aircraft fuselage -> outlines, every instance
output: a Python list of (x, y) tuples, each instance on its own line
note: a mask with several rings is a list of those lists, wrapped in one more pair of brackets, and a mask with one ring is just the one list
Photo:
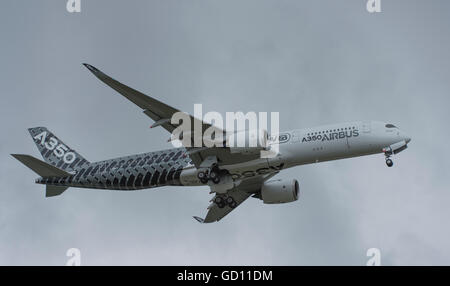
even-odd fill
[[(376, 121), (358, 121), (354, 122), (326, 125), (310, 128), (289, 131), (278, 134), (279, 143), (279, 153), (273, 158), (268, 159), (262, 158), (231, 165), (221, 165), (220, 169), (226, 169), (234, 180), (265, 174), (274, 173), (284, 169), (300, 165), (374, 154), (383, 152), (383, 148), (402, 141), (408, 143), (410, 139), (396, 127), (387, 128), (385, 123)], [(197, 177), (197, 170), (186, 153), (186, 148), (177, 148), (122, 157), (88, 164), (74, 169), (73, 175), (65, 178), (40, 178), (36, 180), (37, 183), (61, 186), (87, 188), (121, 190), (136, 190), (169, 185), (182, 186), (192, 186), (203, 185)]]

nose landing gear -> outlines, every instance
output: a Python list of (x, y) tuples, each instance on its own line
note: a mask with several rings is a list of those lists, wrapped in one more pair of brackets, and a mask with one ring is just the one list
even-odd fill
[(385, 155), (386, 163), (386, 164), (388, 167), (392, 167), (393, 166), (393, 162), (391, 158), (390, 160), (390, 157), (393, 153), (391, 149), (389, 148), (384, 148), (383, 151)]
[(389, 167), (392, 167), (393, 166), (393, 162), (391, 158), (389, 157), (395, 153), (392, 149), (391, 147), (386, 147), (387, 148), (383, 148), (382, 152), (383, 150), (384, 153), (386, 161), (386, 165)]

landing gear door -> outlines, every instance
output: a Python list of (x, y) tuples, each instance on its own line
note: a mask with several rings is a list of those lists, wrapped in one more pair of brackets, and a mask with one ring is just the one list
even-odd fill
[(366, 122), (362, 122), (362, 132), (365, 133), (370, 133), (371, 131), (371, 123), (368, 121), (364, 121)]

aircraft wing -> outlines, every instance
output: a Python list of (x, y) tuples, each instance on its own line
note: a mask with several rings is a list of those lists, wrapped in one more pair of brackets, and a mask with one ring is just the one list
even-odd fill
[[(175, 113), (179, 112), (181, 111), (142, 93), (119, 82), (105, 74), (101, 71), (93, 66), (85, 63), (84, 65), (98, 78), (103, 82), (134, 103), (141, 108), (145, 114), (156, 122), (151, 127), (161, 126), (171, 133), (178, 125), (171, 124), (170, 120)], [(198, 120), (191, 115), (191, 122)], [(211, 126), (205, 123), (205, 129)]]
[[(179, 112), (179, 110), (125, 85), (108, 76), (98, 69), (93, 66), (88, 64), (84, 64), (96, 77), (135, 104), (141, 108), (145, 114), (156, 122), (151, 127), (161, 126), (171, 133), (180, 125), (170, 123), (173, 114)], [(259, 155), (248, 155), (244, 157), (237, 154), (231, 154), (229, 148), (222, 147), (220, 148), (215, 147), (211, 148), (197, 147), (187, 147), (187, 153), (197, 168), (207, 156), (216, 156), (222, 164), (232, 164), (259, 158)], [(194, 126), (201, 126), (202, 133), (213, 125), (202, 121), (190, 115), (191, 121), (191, 132), (194, 133)], [(224, 132), (224, 131), (214, 126), (216, 132)], [(192, 140), (195, 135), (191, 136)]]
[(227, 205), (223, 208), (219, 208), (217, 204), (214, 203), (214, 199), (217, 197), (217, 193), (211, 201), (213, 202), (208, 208), (208, 213), (204, 219), (203, 219), (194, 215), (194, 219), (201, 223), (210, 223), (215, 222), (220, 220), (232, 211), (249, 197), (254, 194), (259, 192), (264, 182), (275, 175), (277, 173), (272, 173), (261, 176), (249, 178), (243, 181), (236, 187), (228, 191), (227, 195), (232, 197), (237, 204), (233, 209)]

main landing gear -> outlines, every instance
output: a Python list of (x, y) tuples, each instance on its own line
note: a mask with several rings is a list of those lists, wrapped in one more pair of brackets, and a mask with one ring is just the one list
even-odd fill
[(206, 184), (208, 181), (208, 174), (206, 172), (202, 171), (200, 171), (200, 173), (199, 171), (197, 175), (198, 179), (202, 182), (200, 183)]
[(204, 184), (206, 184), (210, 179), (213, 183), (218, 184), (220, 181), (220, 169), (216, 166), (218, 165), (215, 165), (203, 171), (198, 172), (197, 176), (200, 181)]
[(233, 197), (224, 195), (218, 195), (214, 198), (214, 202), (219, 208), (223, 208), (228, 205), (230, 208), (234, 208), (238, 205), (237, 204)]

